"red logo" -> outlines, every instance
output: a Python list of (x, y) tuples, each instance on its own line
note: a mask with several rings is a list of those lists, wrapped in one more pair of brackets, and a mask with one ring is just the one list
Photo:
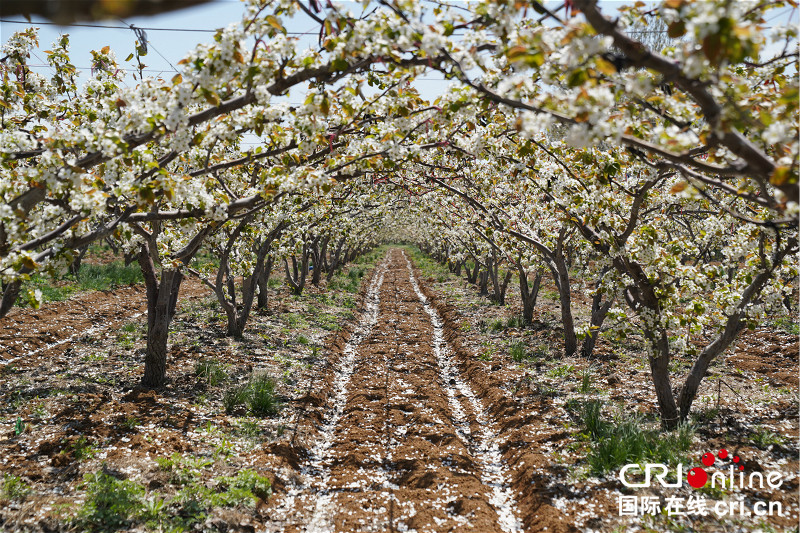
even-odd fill
[[(687, 476), (687, 480), (690, 485), (696, 489), (704, 487), (708, 481), (709, 476), (703, 467), (695, 467), (688, 472)], [(711, 453), (704, 453), (701, 459), (702, 464), (706, 467), (710, 467), (714, 465), (717, 458), (724, 460), (728, 459), (729, 455), (728, 451), (725, 449), (721, 449), (716, 457)], [(733, 455), (732, 462), (737, 464), (740, 463), (740, 457), (736, 455)], [(744, 470), (744, 466), (739, 464), (737, 469), (741, 471)]]

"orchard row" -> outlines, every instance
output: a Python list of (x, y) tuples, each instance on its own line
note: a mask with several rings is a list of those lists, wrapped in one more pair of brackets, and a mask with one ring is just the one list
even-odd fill
[[(169, 329), (184, 276), (198, 275), (213, 289), (228, 318), (228, 334), (242, 335), (255, 300), (266, 298), (265, 282), (273, 265), (283, 265), (291, 289), (301, 292), (309, 274), (315, 284), (348, 256), (385, 240), (413, 241), (502, 301), (511, 278), (518, 278), (524, 322), (530, 323), (542, 276), (552, 276), (559, 293), (565, 352), (590, 354), (599, 335), (643, 335), (663, 423), (670, 428), (686, 417), (708, 366), (731, 346), (742, 329), (794, 309), (797, 284), (798, 114), (796, 27), (767, 22), (779, 3), (667, 0), (655, 8), (639, 2), (605, 14), (594, 0), (573, 0), (555, 12), (536, 1), (455, 4), (393, 0), (355, 12), (316, 2), (250, 0), (241, 23), (222, 30), (181, 60), (182, 72), (169, 80), (143, 77), (142, 46), (127, 58), (141, 69), (135, 86), (127, 85), (115, 53), (107, 46), (93, 53), (93, 76), (79, 88), (67, 35), (40, 53), (35, 28), (16, 33), (4, 44), (0, 93), (0, 273), (3, 289), (0, 317), (21, 299), (38, 300), (24, 285), (33, 274), (58, 276), (94, 241), (109, 240), (140, 263), (148, 291), (148, 340), (143, 384), (154, 388), (164, 383)], [(303, 49), (284, 26), (305, 16), (319, 23), (319, 47)], [(453, 83), (431, 102), (420, 94), (413, 81), (431, 71), (442, 74)], [(589, 290), (593, 298), (590, 322), (576, 325), (571, 290)], [(691, 358), (692, 366), (675, 397), (669, 363), (674, 357)], [(202, 249), (220, 258), (216, 271), (200, 271), (193, 261)], [(32, 54), (43, 53), (51, 68), (47, 77), (28, 67)], [(302, 89), (307, 95), (302, 105), (290, 106), (282, 96)]]

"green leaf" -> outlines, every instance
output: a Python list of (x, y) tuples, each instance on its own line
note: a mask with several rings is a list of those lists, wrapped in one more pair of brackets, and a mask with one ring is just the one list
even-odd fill
[(345, 59), (341, 58), (337, 58), (331, 63), (331, 67), (333, 71), (344, 71), (349, 68), (349, 64)]
[(575, 70), (569, 74), (567, 82), (570, 87), (577, 87), (584, 84), (588, 79), (588, 73), (584, 70)]
[(201, 91), (206, 101), (210, 104), (214, 106), (218, 106), (220, 104), (220, 100), (218, 96), (214, 93), (208, 90), (203, 88)]

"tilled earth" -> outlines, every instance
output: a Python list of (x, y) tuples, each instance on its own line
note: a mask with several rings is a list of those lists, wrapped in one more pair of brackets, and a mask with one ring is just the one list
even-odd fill
[[(789, 531), (797, 522), (797, 336), (766, 328), (744, 334), (734, 354), (713, 368), (713, 375), (703, 387), (697, 413), (708, 413), (697, 431), (692, 456), (725, 446), (742, 455), (749, 470), (781, 470), (786, 476), (781, 492), (735, 494), (739, 497), (782, 500), (786, 516), (761, 523), (732, 519), (722, 523), (709, 517), (689, 523), (651, 518), (623, 520), (618, 517), (618, 497), (627, 493), (613, 474), (597, 478), (587, 475), (584, 460), (588, 444), (579, 430), (567, 400), (596, 399), (650, 416), (654, 410), (651, 385), (634, 349), (599, 342), (596, 362), (558, 356), (557, 306), (545, 298), (537, 307), (535, 328), (491, 327), (510, 312), (507, 308), (489, 305), (468, 285), (440, 271), (435, 281), (411, 264), (406, 250), (392, 249), (363, 280), (360, 295), (311, 286), (300, 299), (275, 288), (270, 312), (254, 315), (244, 339), (234, 341), (221, 335), (222, 317), (199, 283), (186, 281), (171, 338), (168, 386), (155, 392), (139, 389), (145, 316), (142, 289), (134, 287), (89, 294), (39, 310), (19, 309), (0, 322), (0, 394), (4, 428), (0, 438), (0, 471), (23, 479), (33, 491), (22, 499), (0, 494), (0, 531), (75, 531), (83, 527), (73, 519), (87, 497), (82, 475), (102, 470), (141, 484), (150, 500), (165, 498), (165, 511), (189, 529), (206, 531), (327, 532), (394, 531), (445, 532), (660, 530), (747, 531), (759, 526)], [(175, 483), (177, 468), (190, 473), (195, 485), (218, 491), (221, 478), (248, 468), (271, 479), (273, 496), (250, 505), (210, 508), (189, 523), (178, 495), (187, 488)], [(276, 417), (260, 418), (222, 409), (223, 395), (258, 371), (274, 376), (284, 407)], [(196, 363), (210, 358), (223, 364), (228, 376), (216, 386), (196, 376)], [(522, 361), (509, 357), (510, 345), (522, 341), (535, 354)], [(137, 531), (170, 529), (168, 521), (154, 526), (132, 518), (128, 525)], [(591, 387), (581, 387), (580, 371), (592, 374)], [(763, 442), (757, 446), (748, 440), (759, 431)], [(162, 466), (169, 457), (176, 465), (171, 472)], [(26, 424), (20, 435), (13, 428), (16, 420)]]
[(285, 497), (274, 498), (275, 516), (283, 519), (283, 531), (479, 531), (522, 531), (522, 517), (530, 513), (517, 504), (518, 496), (498, 446), (498, 429), (486, 414), (486, 407), (456, 368), (453, 350), (445, 340), (442, 319), (421, 291), (406, 255), (395, 249), (375, 271), (368, 290), (366, 312), (345, 346), (325, 389), (331, 390), (330, 402), (316, 414), (320, 429), (300, 468), (301, 476)]
[[(45, 356), (62, 352), (82, 338), (89, 338), (96, 334), (103, 335), (127, 322), (145, 315), (147, 310), (144, 289), (140, 285), (108, 291), (97, 291), (86, 294), (82, 297), (53, 305), (46, 305), (39, 309), (14, 309), (0, 322), (0, 343), (3, 353), (2, 364), (20, 366), (47, 359), (36, 359), (40, 355)], [(189, 279), (183, 283), (180, 294), (181, 300), (194, 299), (207, 292), (195, 279)]]

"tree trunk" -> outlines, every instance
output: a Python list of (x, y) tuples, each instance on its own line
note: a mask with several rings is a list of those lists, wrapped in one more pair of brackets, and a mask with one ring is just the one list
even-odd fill
[(89, 247), (88, 246), (81, 247), (71, 263), (69, 269), (71, 274), (73, 274), (77, 280), (82, 263), (82, 260), (87, 252)]
[(680, 419), (684, 422), (687, 418), (693, 402), (696, 397), (699, 386), (710, 364), (725, 348), (721, 346), (720, 337), (714, 342), (706, 347), (695, 362), (686, 378), (684, 383), (680, 390), (679, 399)]
[(224, 249), (220, 254), (220, 264), (216, 278), (215, 283), (205, 282), (212, 286), (220, 305), (227, 315), (227, 335), (237, 338), (242, 337), (252, 309), (257, 289), (259, 293), (259, 299), (266, 307), (267, 299), (267, 285), (272, 264), (272, 258), (267, 258), (271, 250), (271, 244), (283, 228), (281, 223), (259, 242), (254, 251), (256, 255), (256, 262), (251, 271), (244, 276), (241, 289), (242, 300), (241, 305), (237, 304), (237, 290), (234, 277), (230, 268), (230, 255), (241, 233), (247, 225), (251, 223), (250, 218), (245, 218), (229, 236), (228, 241)]
[(465, 268), (467, 276), (467, 281), (471, 284), (476, 284), (479, 272), (479, 265), (476, 261), (472, 270), (470, 270), (469, 265), (465, 263)]
[(135, 252), (128, 253), (124, 255), (124, 263), (126, 267), (130, 266), (133, 262), (137, 260), (138, 254), (134, 251)]
[(267, 310), (268, 306), (268, 284), (273, 266), (274, 258), (270, 256), (270, 257), (266, 259), (264, 266), (258, 274), (257, 281), (258, 288), (257, 307), (260, 310)]
[(680, 418), (669, 376), (669, 366), (670, 358), (668, 337), (665, 331), (656, 332), (646, 331), (645, 333), (651, 345), (651, 352), (649, 359), (651, 374), (655, 389), (663, 427), (667, 429), (674, 429), (678, 424)]
[(575, 354), (577, 350), (577, 337), (575, 331), (574, 320), (571, 309), (571, 299), (569, 274), (564, 256), (557, 252), (553, 257), (556, 269), (556, 277), (555, 279), (558, 290), (561, 310), (561, 319), (564, 330), (565, 344), (565, 355), (570, 356)]
[(487, 258), (489, 276), (493, 289), (492, 300), (499, 305), (503, 305), (503, 296), (501, 293), (501, 289), (499, 277), (499, 262), (497, 259), (496, 250), (492, 248), (491, 256)]
[(601, 272), (600, 276), (595, 283), (595, 295), (593, 296), (591, 316), (589, 329), (584, 339), (581, 351), (581, 355), (586, 358), (590, 357), (593, 351), (603, 323), (606, 317), (608, 312), (613, 304), (613, 300), (603, 301), (603, 294), (599, 291), (603, 276), (609, 271), (610, 267), (606, 267)]
[(289, 269), (288, 262), (284, 257), (284, 262), (287, 280), (293, 294), (300, 296), (304, 289), (307, 277), (310, 252), (304, 244), (301, 256), (301, 260), (298, 264), (296, 257), (292, 255), (292, 273)]
[[(593, 301), (592, 312), (591, 316), (590, 327), (584, 339), (581, 350), (582, 357), (589, 358), (592, 354), (599, 336), (600, 330), (607, 314), (611, 307), (613, 302), (607, 301), (602, 303)], [(593, 300), (599, 300), (596, 294)]]
[(327, 271), (326, 277), (326, 281), (329, 283), (339, 268), (340, 264), (340, 260), (342, 252), (346, 240), (343, 236), (338, 242), (331, 256)]
[(169, 325), (171, 321), (171, 317), (160, 307), (152, 312), (148, 312), (148, 321), (147, 344), (145, 359), (144, 375), (141, 382), (144, 387), (149, 388), (159, 388), (165, 383)]
[(522, 266), (521, 262), (517, 261), (517, 266), (519, 278), (520, 293), (521, 297), (523, 310), (522, 315), (522, 325), (529, 328), (532, 324), (533, 314), (541, 284), (542, 275), (540, 271), (536, 273), (532, 287), (528, 285), (527, 273)]
[(797, 238), (791, 238), (785, 243), (783, 248), (777, 249), (767, 263), (766, 257), (762, 255), (763, 264), (767, 264), (771, 266), (757, 274), (743, 291), (739, 302), (734, 313), (729, 316), (721, 333), (709, 344), (704, 348), (687, 376), (681, 389), (679, 398), (680, 416), (681, 421), (686, 420), (700, 384), (711, 362), (731, 345), (745, 325), (746, 309), (760, 294), (774, 274), (775, 270), (780, 266), (787, 255), (797, 255)]
[[(261, 287), (259, 282), (266, 273), (266, 281), (268, 281), (273, 259), (267, 257), (270, 251), (273, 238), (271, 237), (259, 247), (255, 268), (252, 273), (243, 280), (242, 291), (242, 298), (241, 311), (235, 321), (233, 330), (232, 331), (229, 322), (229, 334), (237, 338), (241, 338), (250, 315), (255, 297), (256, 289), (259, 288), (259, 300), (261, 297)], [(266, 282), (263, 290), (266, 304)]]
[(145, 366), (142, 385), (148, 388), (157, 388), (163, 386), (166, 378), (166, 367), (169, 327), (175, 312), (180, 285), (183, 279), (183, 275), (180, 271), (172, 269), (162, 270), (160, 282), (157, 278), (154, 265), (147, 244), (143, 244), (139, 256), (139, 262), (144, 276), (147, 294), (148, 316), (147, 347), (145, 357)]
[(0, 318), (5, 317), (9, 311), (13, 308), (19, 295), (22, 284), (21, 280), (16, 280), (9, 283), (3, 283), (3, 289), (2, 300), (0, 300)]
[(505, 302), (505, 297), (507, 292), (507, 288), (511, 278), (513, 274), (510, 270), (505, 275), (500, 287), (500, 293), (499, 304), (504, 306)]
[(498, 261), (494, 249), (492, 253), (490, 270), (491, 274), (490, 275), (493, 287), (493, 292), (492, 299), (497, 305), (505, 305), (505, 296), (508, 284), (511, 278), (512, 274), (510, 271), (506, 273), (502, 281), (500, 280), (499, 271), (500, 261)]
[(310, 253), (312, 257), (312, 277), (311, 281), (314, 286), (319, 286), (322, 272), (321, 257), (319, 242), (320, 238), (318, 237), (313, 240), (310, 250)]
[[(328, 267), (327, 254), (328, 245), (330, 241), (330, 236), (325, 236), (322, 240), (320, 244), (319, 251), (319, 259), (318, 257), (320, 271), (320, 275), (323, 273), (327, 273), (329, 269)], [(315, 262), (315, 268), (317, 268), (317, 264)], [(315, 257), (315, 261), (317, 260)]]
[(488, 268), (480, 273), (479, 280), (479, 295), (488, 295), (488, 288), (489, 272)]
[(120, 254), (120, 247), (119, 247), (114, 239), (110, 237), (105, 237), (104, 242), (110, 247), (112, 251), (115, 256)]
[[(735, 312), (729, 316), (722, 332), (709, 344), (702, 351), (686, 378), (679, 395), (679, 403), (681, 420), (686, 420), (700, 384), (711, 362), (731, 345), (745, 325), (743, 309), (759, 294), (770, 277), (772, 272), (763, 272), (758, 275), (745, 290)], [(773, 265), (781, 263), (773, 258)]]

